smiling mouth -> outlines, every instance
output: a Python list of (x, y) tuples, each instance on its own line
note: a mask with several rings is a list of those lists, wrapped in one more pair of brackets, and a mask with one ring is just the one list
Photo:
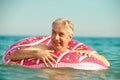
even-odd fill
[(60, 43), (55, 43), (55, 46), (60, 46)]
[(54, 45), (59, 46), (61, 45), (61, 42), (54, 42)]

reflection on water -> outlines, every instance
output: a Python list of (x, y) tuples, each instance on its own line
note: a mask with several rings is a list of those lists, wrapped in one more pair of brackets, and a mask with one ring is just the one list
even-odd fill
[(77, 70), (69, 68), (61, 68), (59, 69), (43, 69), (43, 70), (47, 75), (50, 80), (64, 80), (62, 79), (67, 80), (90, 80), (91, 78), (91, 80), (95, 79), (95, 76), (98, 80), (98, 78), (101, 79), (99, 78), (104, 79), (105, 79), (105, 76), (104, 71), (93, 71), (81, 70)]
[(105, 71), (95, 71), (81, 70), (77, 70), (69, 68), (63, 68), (55, 69), (51, 68), (35, 69), (30, 69), (17, 66), (9, 65), (0, 65), (0, 80), (39, 80), (37, 79), (42, 80), (94, 80), (98, 79), (98, 80), (100, 79), (105, 80), (106, 78)]

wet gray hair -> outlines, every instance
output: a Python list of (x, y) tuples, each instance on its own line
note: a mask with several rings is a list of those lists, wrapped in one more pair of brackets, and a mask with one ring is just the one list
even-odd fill
[(59, 18), (55, 20), (52, 24), (52, 26), (55, 24), (61, 24), (66, 25), (64, 26), (68, 29), (68, 33), (69, 31), (72, 35), (73, 34), (74, 26), (71, 21), (67, 20), (69, 19), (61, 18)]

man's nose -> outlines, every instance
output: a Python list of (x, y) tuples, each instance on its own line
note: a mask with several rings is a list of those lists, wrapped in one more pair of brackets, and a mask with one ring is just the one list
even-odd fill
[(58, 33), (55, 37), (56, 40), (59, 40), (59, 36)]

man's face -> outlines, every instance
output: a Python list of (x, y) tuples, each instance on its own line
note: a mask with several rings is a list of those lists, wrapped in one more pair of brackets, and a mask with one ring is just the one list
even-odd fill
[(53, 48), (58, 51), (66, 51), (68, 44), (72, 37), (72, 33), (71, 35), (70, 32), (68, 32), (66, 28), (65, 28), (63, 24), (54, 24), (52, 27), (52, 31), (51, 40)]

